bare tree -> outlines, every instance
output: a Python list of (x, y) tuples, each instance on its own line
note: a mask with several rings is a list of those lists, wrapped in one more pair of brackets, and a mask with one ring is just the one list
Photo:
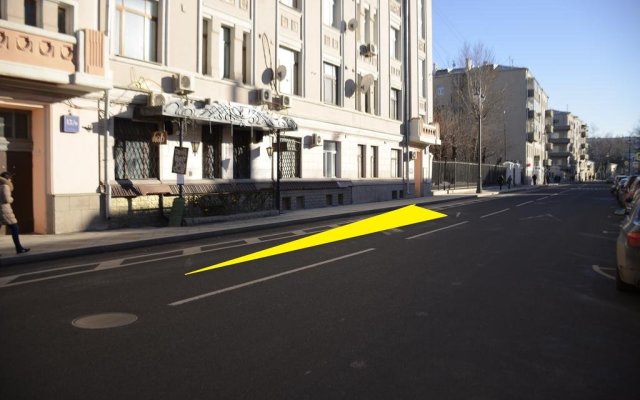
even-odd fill
[[(435, 109), (435, 120), (440, 123), (442, 135), (443, 147), (436, 156), (440, 159), (444, 158), (471, 161), (478, 161), (478, 122), (481, 117), (483, 126), (482, 139), (482, 159), (496, 159), (498, 154), (502, 154), (502, 135), (498, 135), (502, 128), (501, 119), (488, 117), (498, 112), (502, 115), (504, 96), (504, 89), (499, 87), (495, 84), (499, 71), (495, 64), (493, 52), (482, 43), (471, 45), (466, 42), (460, 52), (459, 61), (463, 68), (452, 72), (452, 78), (453, 90), (450, 104), (443, 108)], [(477, 94), (484, 95), (479, 107)]]

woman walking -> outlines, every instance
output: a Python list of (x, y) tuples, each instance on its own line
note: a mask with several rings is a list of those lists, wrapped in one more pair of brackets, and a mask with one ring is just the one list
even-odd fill
[(22, 246), (20, 242), (18, 223), (11, 206), (13, 199), (11, 192), (13, 191), (12, 174), (5, 171), (0, 174), (0, 224), (8, 226), (11, 232), (17, 255), (18, 254), (29, 252), (30, 249)]

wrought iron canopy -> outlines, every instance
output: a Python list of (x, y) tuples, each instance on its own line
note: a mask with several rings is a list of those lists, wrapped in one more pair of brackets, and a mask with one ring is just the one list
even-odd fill
[(140, 115), (146, 117), (152, 117), (163, 116), (175, 118), (184, 118), (204, 122), (236, 125), (246, 127), (252, 127), (267, 130), (293, 131), (298, 129), (297, 125), (293, 119), (248, 105), (233, 103), (215, 103), (207, 104), (203, 102), (190, 102), (186, 104), (180, 100), (176, 100), (160, 106), (149, 106), (140, 108)]

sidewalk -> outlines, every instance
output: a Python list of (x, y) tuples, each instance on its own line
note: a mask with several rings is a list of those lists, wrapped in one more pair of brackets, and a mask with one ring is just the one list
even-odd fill
[[(131, 249), (146, 246), (180, 242), (243, 232), (286, 226), (297, 223), (305, 223), (343, 217), (352, 217), (389, 211), (411, 204), (427, 206), (477, 196), (475, 187), (448, 191), (436, 191), (433, 196), (380, 202), (290, 211), (277, 215), (265, 217), (233, 220), (199, 225), (179, 227), (149, 227), (82, 232), (65, 234), (20, 234), (22, 244), (32, 250), (28, 253), (16, 255), (11, 236), (7, 235), (0, 237), (0, 267), (81, 255), (97, 254), (112, 251)], [(480, 196), (490, 196), (499, 194), (498, 187), (486, 187)], [(508, 190), (504, 186), (502, 192), (518, 191), (535, 187), (519, 186)]]

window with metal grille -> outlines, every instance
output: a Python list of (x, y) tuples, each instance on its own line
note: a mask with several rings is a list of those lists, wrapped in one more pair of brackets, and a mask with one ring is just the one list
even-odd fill
[(251, 131), (237, 128), (233, 132), (233, 156), (234, 154), (233, 167), (234, 179), (250, 179), (251, 177), (250, 153)]
[(222, 126), (211, 126), (203, 125), (202, 130), (203, 156), (203, 178), (210, 179), (221, 178), (221, 154), (222, 132)]
[(280, 167), (281, 178), (301, 178), (301, 170), (300, 166), (301, 160), (301, 141), (299, 138), (287, 137), (281, 137), (280, 140), (281, 144)]
[(159, 150), (158, 145), (152, 144), (151, 139), (154, 131), (158, 129), (157, 125), (153, 123), (132, 122), (131, 120), (116, 118), (114, 122), (114, 136), (115, 140), (114, 149), (115, 178), (119, 180), (124, 179), (159, 179)]

